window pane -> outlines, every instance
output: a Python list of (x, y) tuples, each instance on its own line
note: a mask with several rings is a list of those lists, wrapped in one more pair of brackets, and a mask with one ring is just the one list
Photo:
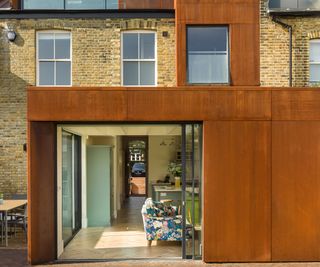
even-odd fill
[(124, 33), (123, 36), (123, 58), (126, 59), (138, 59), (138, 34), (136, 33)]
[(64, 9), (64, 0), (24, 0), (23, 5), (24, 9)]
[(188, 27), (188, 51), (227, 51), (227, 27)]
[(107, 9), (118, 9), (119, 5), (118, 7), (118, 0), (107, 0), (106, 4), (107, 2)]
[(269, 3), (269, 8), (284, 8), (282, 9), (291, 8), (296, 8), (298, 7), (297, 3), (299, 3), (295, 0), (296, 1), (290, 0), (270, 0)]
[(189, 27), (188, 30), (188, 79), (189, 83), (229, 83), (229, 73), (228, 50), (228, 40), (227, 36), (228, 32), (228, 27)]
[(155, 85), (155, 63), (153, 62), (141, 62), (140, 65), (140, 85)]
[(39, 65), (39, 85), (54, 85), (54, 62), (40, 62)]
[(229, 83), (228, 76), (228, 59), (227, 55), (219, 54), (220, 55), (214, 54), (192, 54), (188, 56), (189, 82), (192, 83)]
[(58, 59), (70, 59), (70, 34), (68, 33), (58, 33), (56, 34), (55, 35), (55, 58)]
[(316, 42), (312, 41), (310, 43), (310, 62), (320, 62), (320, 42)]
[(311, 64), (310, 67), (310, 82), (320, 82), (320, 65), (316, 64), (315, 65)]
[(56, 85), (71, 85), (71, 63), (69, 62), (57, 62), (56, 65)]
[(53, 59), (54, 57), (54, 34), (48, 33), (39, 33), (38, 36), (38, 53), (39, 59)]
[(153, 33), (147, 33), (143, 34), (140, 34), (140, 58), (143, 59), (154, 59), (155, 57), (155, 34)]
[(313, 9), (320, 9), (320, 0), (299, 0), (299, 3), (298, 1), (299, 8), (306, 9), (308, 8)]
[(126, 85), (138, 85), (138, 62), (124, 62), (123, 65), (123, 84)]
[(66, 9), (105, 9), (105, 0), (66, 0)]

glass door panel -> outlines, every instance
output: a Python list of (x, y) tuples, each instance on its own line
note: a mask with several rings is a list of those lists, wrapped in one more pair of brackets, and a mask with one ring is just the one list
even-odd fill
[(62, 234), (65, 245), (72, 236), (73, 222), (73, 147), (72, 149), (73, 143), (73, 139), (72, 135), (64, 131), (62, 134)]
[(67, 132), (62, 130), (62, 238), (65, 245), (71, 240), (76, 233), (81, 227), (81, 137)]
[(202, 127), (198, 124), (188, 124), (183, 127), (183, 149), (182, 153), (183, 159), (183, 168), (184, 172), (183, 179), (183, 187), (184, 195), (183, 193), (184, 203), (183, 211), (184, 217), (184, 242), (183, 246), (184, 258), (189, 259), (201, 259), (201, 244), (202, 224), (201, 220), (202, 216), (201, 182), (202, 174)]

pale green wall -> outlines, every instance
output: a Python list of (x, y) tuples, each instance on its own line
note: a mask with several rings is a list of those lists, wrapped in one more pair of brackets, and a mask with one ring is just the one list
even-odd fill
[(87, 146), (87, 204), (88, 226), (91, 227), (101, 227), (110, 225), (111, 221), (110, 212), (110, 190), (111, 162), (111, 148), (106, 146)]

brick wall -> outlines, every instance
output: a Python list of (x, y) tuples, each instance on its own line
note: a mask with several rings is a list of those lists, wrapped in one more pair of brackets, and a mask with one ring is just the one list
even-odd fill
[[(261, 56), (260, 54), (261, 68), (260, 73), (262, 86), (288, 86), (289, 74), (289, 32), (281, 26), (272, 21), (271, 17), (267, 13), (267, 0), (261, 0), (261, 39), (260, 46)], [(309, 40), (316, 38), (320, 38), (320, 17), (279, 17), (280, 20), (288, 24), (293, 26), (293, 86), (301, 87), (309, 86)]]
[[(26, 85), (35, 85), (36, 81), (36, 30), (68, 30), (72, 32), (73, 56), (73, 65), (72, 76), (74, 86), (121, 86), (121, 63), (120, 36), (122, 30), (157, 30), (158, 74), (158, 86), (172, 86), (176, 85), (175, 74), (175, 26), (174, 19), (101, 19), (97, 20), (93, 19), (80, 20), (76, 19), (48, 19), (46, 20), (12, 20), (8, 21), (0, 20), (0, 132), (0, 192), (11, 193), (25, 193), (27, 189), (27, 153), (23, 151), (23, 144), (27, 142), (26, 137)], [(17, 40), (13, 43), (9, 43), (6, 38), (4, 29), (8, 27), (14, 29), (18, 35)], [(164, 30), (170, 34), (166, 37), (161, 36)]]

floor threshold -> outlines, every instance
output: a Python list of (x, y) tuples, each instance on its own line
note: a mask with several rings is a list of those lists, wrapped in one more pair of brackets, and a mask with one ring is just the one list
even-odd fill
[(68, 264), (87, 263), (92, 263), (111, 262), (126, 262), (130, 261), (131, 262), (135, 261), (137, 262), (141, 261), (148, 262), (159, 262), (172, 261), (179, 262), (192, 261), (190, 260), (186, 260), (179, 257), (166, 257), (164, 258), (124, 258), (104, 259), (60, 259), (53, 262), (51, 263), (56, 264)]

